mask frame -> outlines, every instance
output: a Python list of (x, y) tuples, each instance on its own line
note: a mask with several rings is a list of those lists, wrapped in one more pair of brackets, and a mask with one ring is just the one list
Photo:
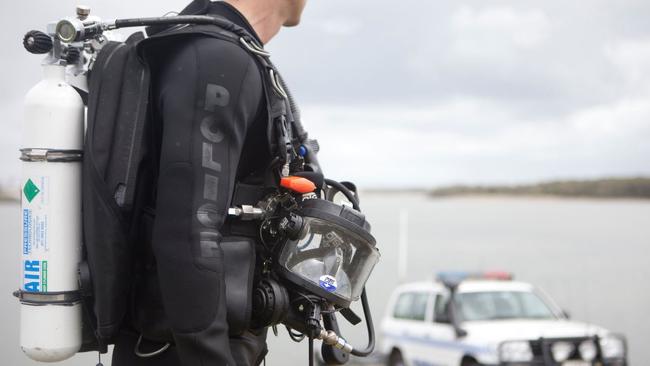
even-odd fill
[[(284, 279), (290, 282), (299, 289), (305, 290), (342, 308), (348, 308), (353, 301), (357, 301), (366, 282), (379, 259), (380, 255), (376, 245), (376, 240), (370, 233), (370, 225), (361, 212), (343, 205), (339, 205), (322, 199), (308, 199), (299, 203), (298, 208), (285, 219), (300, 223), (285, 231), (282, 243), (278, 244), (274, 254), (274, 270)], [(319, 280), (326, 276), (333, 279), (336, 288), (336, 281), (331, 273), (323, 273), (314, 274), (320, 278), (311, 278), (294, 270), (299, 264), (311, 262), (325, 265), (322, 256), (338, 252), (336, 259), (342, 261), (338, 265), (337, 273), (342, 271), (341, 276), (349, 281), (350, 293), (348, 297), (342, 295), (337, 288), (327, 290), (327, 285), (319, 284)], [(300, 242), (297, 237), (301, 235), (319, 236), (317, 247), (301, 251)], [(326, 227), (328, 225), (332, 226), (326, 233), (311, 230)]]

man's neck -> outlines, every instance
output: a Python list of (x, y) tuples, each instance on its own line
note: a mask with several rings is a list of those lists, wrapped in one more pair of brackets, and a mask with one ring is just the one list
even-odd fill
[(272, 0), (256, 1), (234, 0), (223, 0), (237, 9), (247, 20), (251, 25), (259, 37), (263, 44), (268, 43), (280, 30), (287, 19), (281, 8), (277, 6), (277, 2)]

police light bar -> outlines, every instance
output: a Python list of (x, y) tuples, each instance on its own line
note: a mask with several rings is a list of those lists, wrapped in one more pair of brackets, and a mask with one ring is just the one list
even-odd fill
[(487, 272), (483, 272), (483, 279), (495, 280), (512, 281), (514, 278), (513, 274), (509, 272), (501, 271), (485, 271)]
[(436, 277), (437, 281), (441, 282), (447, 286), (454, 286), (465, 280), (490, 280), (511, 281), (514, 277), (511, 273), (504, 271), (481, 271), (477, 272), (463, 271), (443, 271), (437, 273)]

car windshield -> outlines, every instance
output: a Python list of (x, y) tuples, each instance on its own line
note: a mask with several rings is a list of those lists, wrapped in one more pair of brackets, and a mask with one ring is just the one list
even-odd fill
[(510, 291), (501, 291), (499, 292), (475, 292), (459, 293), (457, 299), (460, 311), (461, 318), (465, 321), (497, 320), (502, 319), (553, 319), (557, 317), (542, 299), (532, 292)]

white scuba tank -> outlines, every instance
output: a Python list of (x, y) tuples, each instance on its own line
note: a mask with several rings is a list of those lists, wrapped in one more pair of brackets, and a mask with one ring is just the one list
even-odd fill
[(34, 360), (45, 362), (62, 361), (74, 355), (80, 348), (82, 340), (82, 306), (80, 300), (77, 270), (81, 255), (82, 228), (81, 207), (81, 159), (84, 130), (84, 107), (81, 97), (65, 80), (65, 65), (44, 65), (44, 79), (28, 92), (25, 102), (25, 121), (21, 153), (23, 176), (21, 198), (22, 232), (21, 254), (22, 252), (20, 290), (16, 293), (20, 300), (20, 344), (26, 355)]

